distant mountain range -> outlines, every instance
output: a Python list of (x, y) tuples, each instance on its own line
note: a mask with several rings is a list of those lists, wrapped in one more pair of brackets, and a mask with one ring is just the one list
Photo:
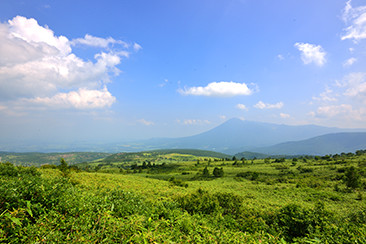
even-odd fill
[(177, 138), (157, 138), (146, 140), (131, 142), (103, 144), (95, 145), (82, 143), (71, 145), (53, 145), (49, 144), (41, 145), (32, 144), (18, 145), (0, 145), (0, 151), (27, 152), (68, 152), (72, 151), (87, 152), (108, 152), (112, 153), (123, 152), (135, 152), (160, 149), (196, 149), (213, 151), (233, 155), (244, 152), (248, 155), (254, 155), (253, 152), (260, 154), (277, 155), (295, 155), (306, 154), (319, 155), (332, 154), (344, 152), (353, 152), (360, 149), (366, 149), (366, 129), (345, 129), (312, 125), (304, 125), (294, 126), (250, 121), (246, 121), (234, 118), (229, 120), (218, 126), (208, 131), (192, 136)]
[(311, 138), (306, 140), (287, 142), (278, 144), (273, 146), (254, 149), (255, 152), (268, 154), (271, 155), (318, 155), (335, 154), (343, 152), (354, 152), (361, 149), (366, 149), (366, 132), (347, 132), (345, 133), (340, 133), (328, 134)]
[[(318, 154), (340, 152), (344, 150), (365, 148), (362, 139), (358, 139), (357, 143), (352, 144), (346, 140), (341, 140), (346, 137), (346, 133), (354, 133), (358, 131), (365, 131), (365, 129), (344, 129), (332, 127), (327, 127), (312, 125), (293, 126), (259, 122), (245, 121), (233, 118), (222, 124), (206, 132), (196, 135), (187, 137), (170, 139), (154, 139), (143, 141), (141, 146), (145, 145), (146, 147), (155, 148), (191, 148), (209, 150), (230, 154), (234, 154), (245, 151), (250, 151), (268, 154), (282, 154), (284, 153), (292, 155), (300, 153), (305, 154), (316, 152)], [(322, 143), (329, 143), (326, 139), (320, 141), (317, 139), (306, 141), (308, 150), (302, 150), (302, 143), (293, 144), (294, 141), (300, 141), (323, 135), (335, 133), (339, 133), (342, 132), (343, 138), (339, 137), (340, 142), (337, 146), (333, 143), (334, 146), (321, 146)], [(339, 139), (331, 137), (334, 141)], [(359, 134), (361, 138), (365, 134)], [(276, 151), (277, 148), (281, 151)], [(328, 148), (333, 150), (326, 150)], [(313, 150), (312, 145), (315, 147)]]

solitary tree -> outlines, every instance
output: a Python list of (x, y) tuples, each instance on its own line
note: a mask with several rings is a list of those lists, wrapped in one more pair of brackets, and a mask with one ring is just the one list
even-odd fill
[(224, 173), (222, 166), (221, 168), (215, 167), (213, 171), (213, 172), (214, 177), (218, 177), (216, 178), (221, 177), (225, 174)]
[(61, 158), (60, 162), (60, 166), (59, 164), (58, 169), (60, 170), (63, 177), (69, 177), (70, 171), (70, 169), (68, 165), (63, 158)]

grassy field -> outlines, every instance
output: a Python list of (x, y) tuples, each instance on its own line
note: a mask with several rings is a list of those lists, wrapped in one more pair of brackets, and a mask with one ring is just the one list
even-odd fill
[(355, 154), (347, 154), (319, 157), (304, 157), (292, 159), (262, 159), (250, 160), (240, 159), (234, 160), (167, 152), (153, 155), (145, 152), (131, 158), (121, 157), (121, 161), (111, 160), (79, 164), (79, 168), (44, 166), (40, 168), (15, 167), (10, 164), (0, 164), (0, 242), (51, 243), (63, 240), (72, 243), (82, 242), (87, 243), (188, 243), (366, 243), (366, 203), (365, 199), (366, 179), (366, 151), (359, 151)]
[(29, 166), (40, 166), (44, 164), (59, 164), (60, 158), (64, 158), (70, 164), (75, 164), (93, 160), (102, 159), (112, 154), (109, 153), (89, 152), (81, 152), (59, 153), (40, 153), (36, 152), (28, 153), (20, 153), (4, 152), (0, 152), (0, 162), (11, 162), (16, 165)]

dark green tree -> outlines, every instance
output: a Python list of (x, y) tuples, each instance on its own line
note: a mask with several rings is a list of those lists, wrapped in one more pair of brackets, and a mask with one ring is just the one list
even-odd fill
[(218, 178), (219, 177), (223, 177), (224, 173), (222, 166), (221, 168), (215, 167), (213, 171), (213, 176)]
[(66, 162), (62, 157), (60, 160), (60, 166), (59, 164), (58, 168), (61, 172), (62, 176), (67, 178), (68, 176), (69, 178), (70, 173), (70, 169), (67, 163)]
[(209, 171), (207, 167), (208, 166), (206, 166), (203, 171), (203, 172), (202, 176), (205, 177), (209, 177), (210, 175)]
[(357, 170), (353, 165), (346, 170), (344, 177), (344, 181), (347, 187), (354, 189), (360, 187), (361, 183), (361, 177)]

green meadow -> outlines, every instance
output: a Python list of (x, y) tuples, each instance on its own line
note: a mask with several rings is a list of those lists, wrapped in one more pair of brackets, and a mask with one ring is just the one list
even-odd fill
[(207, 152), (187, 151), (182, 152), (165, 150), (149, 152), (115, 154), (102, 159), (69, 166), (63, 159), (58, 166), (47, 164), (37, 168), (33, 167), (15, 166), (10, 163), (0, 163), (0, 242), (9, 243), (210, 243), (366, 243), (366, 151), (336, 155), (328, 155), (321, 157), (304, 156), (290, 159), (280, 158), (251, 159), (228, 157), (224, 155), (211, 155)]

